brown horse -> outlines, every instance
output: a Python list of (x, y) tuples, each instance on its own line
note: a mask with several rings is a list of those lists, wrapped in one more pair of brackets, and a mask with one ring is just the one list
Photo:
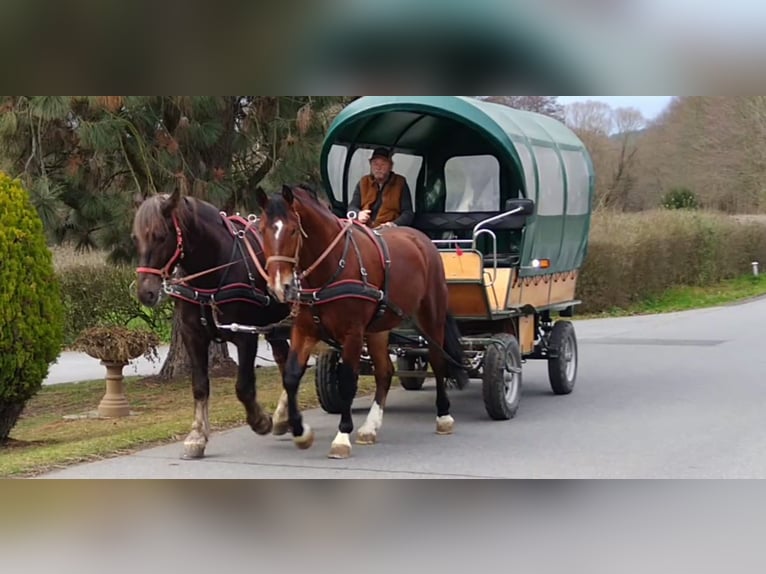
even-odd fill
[(284, 373), (284, 385), (288, 399), (288, 415), (295, 443), (300, 448), (310, 448), (315, 434), (303, 421), (295, 398), (310, 355), (319, 340), (341, 349), (342, 362), (338, 368), (339, 394), (343, 403), (339, 431), (332, 444), (329, 457), (346, 459), (351, 453), (350, 435), (353, 430), (351, 406), (356, 393), (360, 363), (365, 337), (375, 373), (376, 391), (374, 402), (357, 438), (357, 444), (375, 444), (393, 374), (388, 345), (390, 332), (406, 318), (414, 318), (429, 345), (429, 358), (436, 380), (437, 434), (452, 434), (454, 424), (445, 385), (446, 377), (454, 378), (461, 387), (467, 380), (459, 331), (455, 321), (448, 312), (448, 296), (443, 265), (437, 249), (423, 233), (409, 227), (389, 228), (376, 233), (354, 220), (341, 220), (320, 202), (311, 188), (304, 186), (284, 186), (281, 194), (268, 197), (259, 189), (257, 198), (263, 212), (259, 222), (266, 256), (269, 288), (280, 301), (289, 301), (300, 306), (292, 326), (291, 347)]
[[(283, 373), (288, 351), (289, 325), (280, 330), (274, 327), (289, 318), (290, 308), (268, 296), (266, 282), (256, 268), (265, 264), (260, 240), (254, 228), (254, 219), (246, 220), (237, 216), (225, 216), (209, 203), (182, 195), (178, 187), (172, 195), (155, 195), (145, 200), (138, 209), (134, 218), (133, 235), (139, 254), (137, 292), (140, 302), (149, 307), (156, 306), (165, 293), (173, 298), (180, 317), (180, 335), (191, 362), (195, 417), (192, 429), (184, 443), (184, 458), (202, 458), (209, 439), (208, 403), (209, 399), (208, 348), (212, 340), (234, 342), (238, 351), (237, 397), (245, 408), (248, 424), (258, 434), (283, 434), (288, 431), (285, 392), (273, 420), (256, 401), (255, 366), (259, 334), (264, 334), (271, 346), (274, 358)], [(184, 276), (173, 280), (173, 270), (180, 266)], [(238, 328), (218, 328), (236, 324)]]

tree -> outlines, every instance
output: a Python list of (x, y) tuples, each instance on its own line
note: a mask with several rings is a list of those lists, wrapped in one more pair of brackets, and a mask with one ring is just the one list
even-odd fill
[(665, 193), (675, 188), (687, 188), (694, 193), (701, 205), (731, 213), (763, 211), (766, 207), (766, 155), (762, 143), (766, 137), (766, 99), (762, 96), (685, 96), (675, 98), (667, 110), (647, 131), (640, 159), (645, 175), (640, 185), (654, 193), (659, 204)]
[(620, 108), (614, 109), (602, 102), (590, 100), (571, 104), (566, 108), (566, 123), (581, 139), (590, 153), (596, 174), (596, 209), (604, 208), (626, 210), (635, 200), (633, 196), (638, 175), (638, 153), (642, 136), (641, 132), (646, 126), (645, 119), (638, 109), (630, 108)]
[[(212, 202), (228, 212), (257, 210), (251, 191), (268, 176), (319, 181), (316, 149), (329, 120), (353, 97), (269, 96), (0, 96), (0, 149), (5, 149), (5, 164), (26, 183), (51, 239), (57, 242), (71, 242), (81, 249), (97, 247), (110, 249), (112, 261), (134, 261), (135, 253), (129, 236), (133, 210), (147, 195), (171, 191), (180, 173), (186, 176), (191, 194)], [(174, 344), (169, 357), (184, 356)], [(229, 357), (225, 345), (218, 348), (223, 358)]]
[(556, 119), (564, 121), (564, 106), (558, 103), (558, 96), (477, 96), (478, 99), (508, 106), (517, 109), (530, 111), (550, 116)]

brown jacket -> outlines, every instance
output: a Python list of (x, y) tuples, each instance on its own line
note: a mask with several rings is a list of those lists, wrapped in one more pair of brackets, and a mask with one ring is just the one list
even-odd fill
[[(392, 173), (382, 190), (383, 196), (380, 207), (374, 220), (368, 224), (373, 227), (397, 220), (404, 213), (411, 212), (411, 199), (409, 195), (409, 189), (405, 178), (398, 174)], [(359, 183), (360, 210), (371, 210), (374, 214), (374, 206), (380, 192), (372, 175), (365, 175)], [(402, 201), (404, 194), (407, 201)], [(409, 224), (408, 220), (405, 224)]]

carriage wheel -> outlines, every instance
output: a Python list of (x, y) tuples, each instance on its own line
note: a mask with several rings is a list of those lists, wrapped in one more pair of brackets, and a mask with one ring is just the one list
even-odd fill
[(486, 411), (493, 420), (509, 420), (515, 416), (520, 404), (522, 383), (521, 354), (518, 342), (511, 334), (501, 333), (494, 336), (495, 343), (488, 346), (485, 353), (483, 368), (483, 395)]
[[(421, 371), (425, 373), (428, 367), (428, 362), (424, 357), (418, 356), (397, 357), (397, 371)], [(400, 385), (405, 389), (411, 391), (416, 391), (421, 389), (425, 381), (425, 377), (403, 377), (399, 376)]]
[(342, 403), (339, 390), (338, 369), (338, 365), (340, 354), (334, 350), (328, 350), (319, 354), (316, 361), (315, 386), (320, 405), (328, 414), (340, 414), (342, 409)]
[(551, 388), (556, 395), (566, 395), (572, 393), (576, 381), (578, 366), (578, 347), (574, 327), (570, 321), (559, 321), (553, 326), (548, 345), (553, 357), (548, 360), (548, 369)]

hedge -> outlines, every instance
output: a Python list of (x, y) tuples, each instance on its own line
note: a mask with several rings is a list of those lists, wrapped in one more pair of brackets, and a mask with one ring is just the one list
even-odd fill
[(660, 294), (673, 286), (705, 286), (749, 273), (752, 261), (766, 261), (766, 225), (757, 222), (741, 223), (731, 217), (705, 212), (693, 212), (673, 210), (621, 215), (601, 214), (594, 216), (587, 258), (582, 270), (578, 285), (578, 298), (584, 303), (577, 311), (581, 313), (596, 313), (615, 308), (622, 308)]

